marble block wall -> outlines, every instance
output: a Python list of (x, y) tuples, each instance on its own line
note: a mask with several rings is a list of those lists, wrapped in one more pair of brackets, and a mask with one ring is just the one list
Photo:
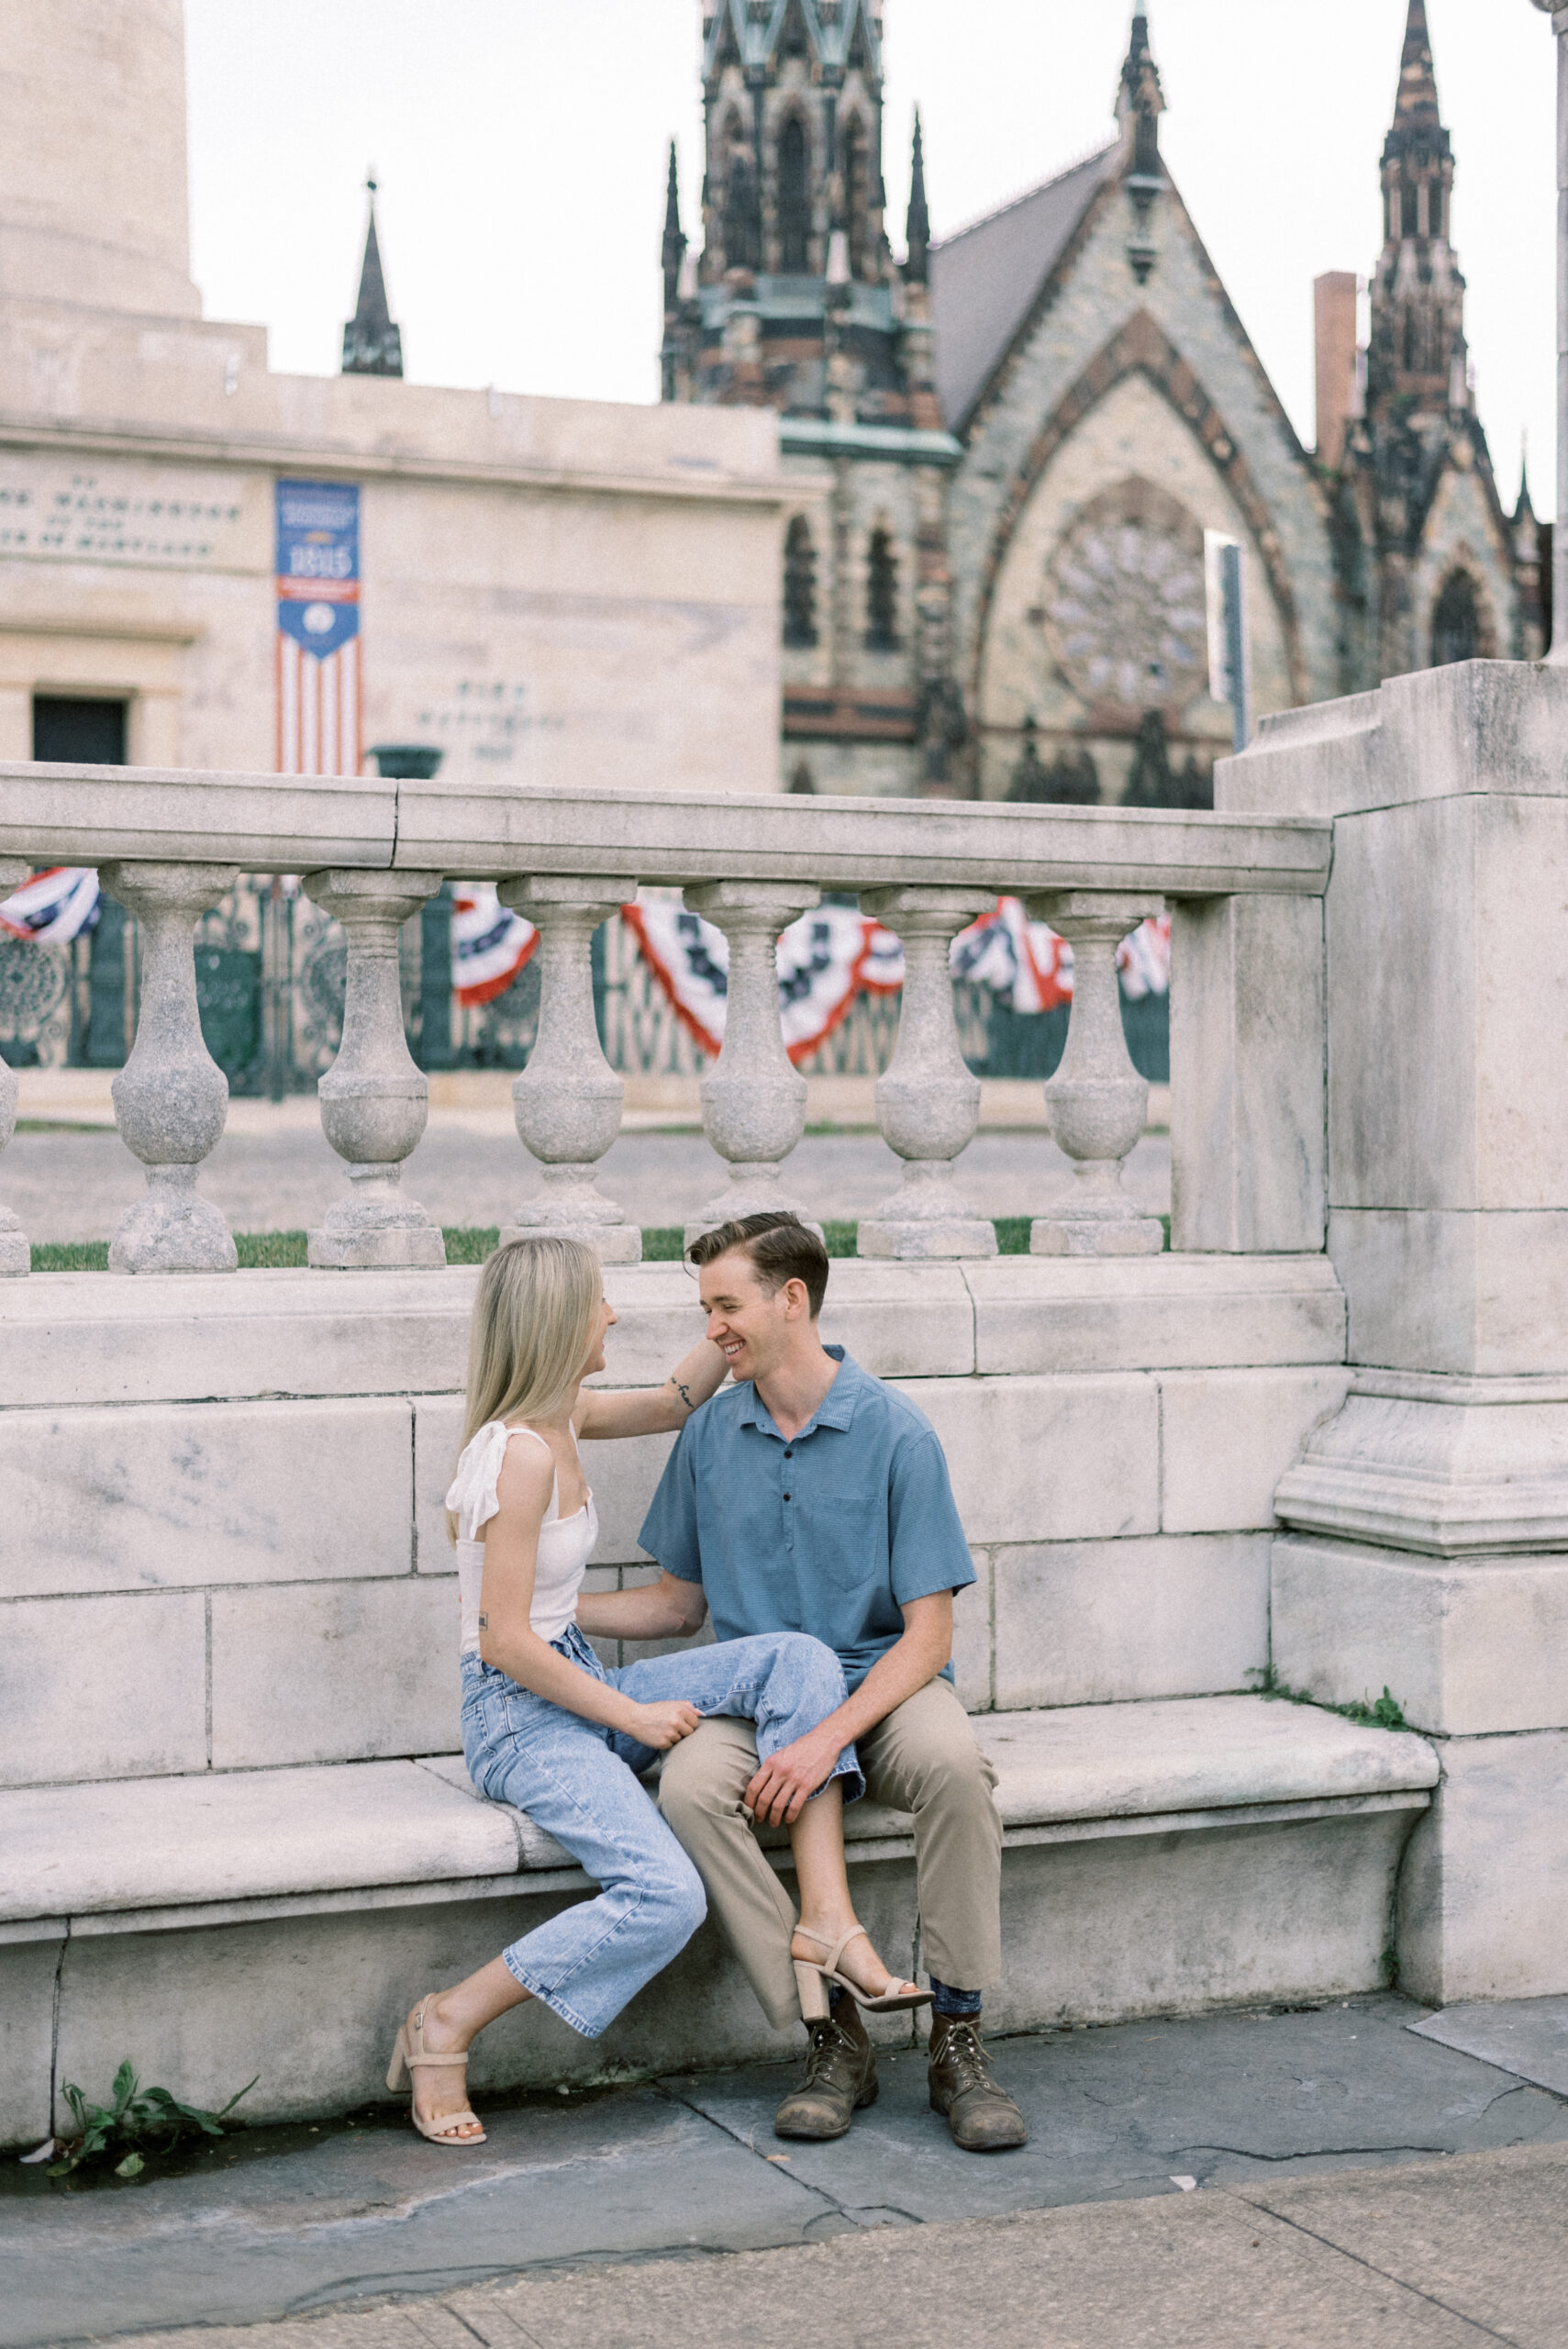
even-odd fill
[[(472, 1270), (434, 1273), (261, 1273), (130, 1281), (67, 1274), (10, 1285), (0, 1301), (0, 1483), (8, 1497), (0, 1561), (0, 1784), (17, 1786), (430, 1753), (457, 1746), (457, 1588), (439, 1506), (457, 1443)], [(1273, 1490), (1345, 1395), (1342, 1298), (1323, 1257), (1175, 1258), (1098, 1264), (1008, 1258), (965, 1267), (836, 1264), (823, 1330), (921, 1404), (943, 1440), (977, 1572), (956, 1609), (959, 1687), (974, 1711), (1244, 1691), (1267, 1662)], [(611, 1267), (613, 1375), (627, 1385), (657, 1381), (689, 1343), (697, 1314), (690, 1281), (678, 1266)], [(651, 1571), (635, 1536), (671, 1440), (645, 1439), (589, 1452), (604, 1530), (594, 1574), (607, 1584)]]
[(1433, 2001), (1568, 1992), (1568, 1098), (1559, 1078), (1568, 1043), (1568, 673), (1540, 665), (1476, 662), (1390, 681), (1378, 693), (1266, 722), (1253, 749), (1220, 767), (1216, 799), (1228, 811), (1331, 814), (1335, 846), (1326, 918), (1328, 1247), (1346, 1292), (1351, 1385), (1342, 1411), (1317, 1433), (1275, 1495), (1288, 1534), (1273, 1544), (1273, 1655), (1281, 1678), (1332, 1703), (1390, 1688), (1410, 1723), (1441, 1740), (1443, 1782), (1413, 1839), (1400, 1895), (1400, 1978)]

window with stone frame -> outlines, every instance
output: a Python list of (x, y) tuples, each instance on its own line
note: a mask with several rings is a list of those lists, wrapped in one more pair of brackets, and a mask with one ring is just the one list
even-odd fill
[(899, 650), (897, 576), (897, 566), (891, 532), (881, 525), (872, 531), (868, 546), (866, 603), (867, 624), (865, 640), (868, 651), (888, 651)]
[(761, 268), (762, 256), (758, 241), (760, 213), (755, 176), (740, 118), (732, 113), (727, 123), (721, 148), (727, 158), (723, 224), (724, 258), (726, 268)]
[(1474, 582), (1462, 571), (1454, 571), (1446, 581), (1433, 607), (1431, 665), (1440, 666), (1481, 657), (1483, 642), (1482, 618)]
[(805, 124), (798, 114), (792, 113), (784, 124), (777, 141), (776, 157), (777, 212), (780, 271), (784, 273), (805, 274), (809, 270), (810, 200), (807, 139)]
[(870, 192), (868, 148), (864, 128), (856, 117), (851, 117), (843, 131), (843, 190), (851, 276), (857, 281), (866, 276), (869, 259), (869, 210)]
[(785, 646), (814, 647), (817, 641), (816, 606), (816, 552), (809, 523), (802, 514), (792, 518), (785, 533), (783, 604), (783, 640)]

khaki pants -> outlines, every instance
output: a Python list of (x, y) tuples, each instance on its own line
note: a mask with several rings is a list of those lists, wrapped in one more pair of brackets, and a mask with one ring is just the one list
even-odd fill
[[(857, 1742), (871, 1798), (913, 1815), (923, 1965), (951, 1988), (981, 1990), (1000, 1979), (1000, 1820), (992, 1798), (995, 1776), (950, 1683), (929, 1682)], [(659, 1806), (702, 1876), (709, 1902), (773, 2027), (783, 2029), (801, 2017), (789, 1949), (796, 1911), (760, 1846), (741, 1801), (758, 1764), (752, 1723), (715, 1716), (664, 1755)]]

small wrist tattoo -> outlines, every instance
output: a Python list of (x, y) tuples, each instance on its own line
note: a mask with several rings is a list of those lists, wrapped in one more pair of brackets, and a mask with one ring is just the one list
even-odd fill
[(477, 1619), (480, 1628), (488, 1629), (488, 1615), (482, 1612)]

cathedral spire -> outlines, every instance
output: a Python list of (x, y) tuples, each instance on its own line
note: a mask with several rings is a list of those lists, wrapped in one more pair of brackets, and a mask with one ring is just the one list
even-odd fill
[(1433, 57), (1424, 0), (1408, 0), (1407, 18), (1396, 108), (1395, 128), (1410, 130), (1418, 127), (1431, 135), (1440, 130), (1440, 117)]
[(370, 199), (368, 223), (356, 312), (344, 328), (341, 372), (397, 377), (404, 375), (399, 328), (391, 320), (379, 250), (375, 215), (376, 180), (369, 175), (365, 184)]
[(1130, 128), (1140, 148), (1146, 146), (1157, 154), (1157, 117), (1165, 108), (1162, 87), (1150, 42), (1147, 0), (1135, 0), (1128, 53), (1121, 69), (1115, 111), (1125, 135)]
[(1534, 526), (1537, 520), (1530, 494), (1528, 474), (1528, 433), (1521, 439), (1520, 463), (1520, 479), (1518, 497), (1512, 519), (1517, 529), (1527, 525)]
[(914, 122), (910, 191), (906, 232), (907, 256), (902, 273), (906, 283), (926, 284), (929, 272), (929, 224), (924, 173), (922, 126), (917, 106)]
[(667, 313), (674, 307), (678, 298), (682, 267), (687, 241), (681, 227), (676, 143), (671, 139), (669, 152), (665, 214), (662, 249), (662, 260), (664, 293), (664, 308)]
[(1385, 216), (1385, 247), (1373, 284), (1373, 326), (1369, 388), (1374, 399), (1414, 398), (1422, 411), (1466, 413), (1472, 407), (1463, 330), (1464, 282), (1455, 263), (1451, 237), (1454, 169), (1450, 134), (1442, 122), (1425, 0), (1409, 0), (1394, 117), (1383, 149), (1381, 172)]

